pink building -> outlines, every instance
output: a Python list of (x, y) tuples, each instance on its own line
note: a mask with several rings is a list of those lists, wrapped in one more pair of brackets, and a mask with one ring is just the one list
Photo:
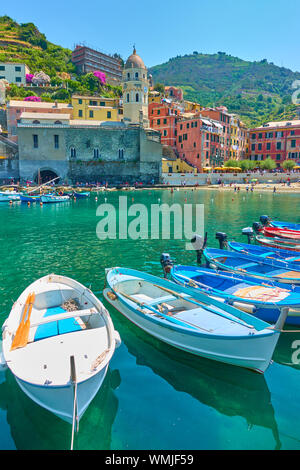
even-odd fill
[(20, 121), (20, 119), (22, 112), (39, 113), (56, 113), (68, 114), (72, 117), (73, 113), (73, 109), (71, 105), (67, 103), (45, 102), (36, 102), (26, 101), (10, 100), (7, 105), (7, 123), (8, 137), (11, 141), (16, 142), (18, 141), (17, 130), (17, 125)]

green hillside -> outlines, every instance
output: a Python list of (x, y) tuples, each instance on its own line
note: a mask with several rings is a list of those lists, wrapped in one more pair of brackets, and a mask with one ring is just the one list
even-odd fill
[(247, 125), (262, 123), (271, 119), (284, 117), (289, 118), (296, 117), (296, 106), (292, 105), (291, 98), (293, 91), (292, 85), (294, 81), (300, 79), (300, 73), (268, 63), (266, 59), (259, 62), (245, 61), (222, 52), (212, 55), (195, 52), (193, 54), (172, 58), (166, 63), (155, 66), (150, 69), (154, 82), (169, 85), (180, 86), (184, 91), (185, 99), (198, 102), (205, 106), (223, 105), (227, 106), (230, 112), (239, 114)]
[(75, 68), (71, 61), (71, 50), (62, 47), (49, 42), (33, 23), (19, 24), (7, 16), (0, 17), (0, 62), (19, 62), (27, 64), (32, 74), (41, 70), (47, 74), (51, 80), (51, 85), (44, 90), (32, 88), (27, 90), (12, 84), (8, 92), (8, 97), (23, 98), (30, 95), (39, 94), (44, 102), (53, 100), (62, 101), (69, 101), (72, 93), (85, 94), (100, 94), (101, 96), (110, 97), (120, 96), (122, 92), (120, 86), (101, 85), (96, 77), (91, 73), (84, 75), (77, 75)]
[(75, 72), (74, 66), (71, 62), (71, 50), (56, 45), (48, 42), (44, 34), (40, 33), (36, 26), (32, 23), (19, 24), (7, 16), (2, 16), (0, 19), (0, 61), (5, 62), (22, 62), (28, 65), (32, 73), (42, 70), (51, 77), (55, 76), (57, 72), (64, 72), (71, 73)]

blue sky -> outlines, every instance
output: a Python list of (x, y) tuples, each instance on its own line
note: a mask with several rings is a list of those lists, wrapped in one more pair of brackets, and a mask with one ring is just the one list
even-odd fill
[(8, 15), (20, 23), (34, 22), (50, 41), (72, 49), (75, 43), (81, 42), (109, 53), (119, 52), (125, 60), (132, 51), (132, 44), (136, 44), (137, 51), (142, 57), (147, 67), (165, 62), (172, 57), (191, 53), (196, 50), (205, 53), (214, 53), (220, 51), (248, 60), (260, 60), (266, 58), (268, 61), (300, 72), (299, 35), (300, 0), (187, 0), (183, 1), (173, 0), (154, 0), (147, 2), (140, 0), (115, 0), (111, 1), (95, 0), (57, 0), (33, 2), (28, 3), (23, 0), (15, 0), (11, 2), (1, 2), (0, 15)]

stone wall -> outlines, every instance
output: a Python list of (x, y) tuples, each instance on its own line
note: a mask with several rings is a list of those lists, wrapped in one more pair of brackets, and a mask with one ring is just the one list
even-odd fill
[(288, 176), (292, 182), (296, 182), (300, 180), (300, 172), (296, 173), (264, 173), (263, 175), (255, 173), (223, 174), (218, 173), (200, 174), (184, 173), (186, 174), (172, 173), (162, 173), (162, 180), (163, 184), (178, 186), (184, 184), (188, 186), (201, 185), (207, 185), (210, 180), (210, 184), (218, 184), (220, 179), (225, 184), (233, 183), (234, 184), (245, 183), (246, 179), (251, 183), (251, 179), (257, 179), (261, 183), (280, 183), (280, 181), (286, 181)]
[[(162, 150), (159, 133), (145, 130), (137, 125), (126, 125), (120, 122), (111, 122), (98, 125), (44, 125), (40, 124), (36, 125), (22, 124), (18, 126), (20, 165), (20, 174), (21, 178), (32, 180), (36, 178), (38, 170), (50, 170), (54, 172), (64, 180), (72, 183), (79, 182), (107, 182), (111, 184), (119, 184), (140, 182), (145, 183), (160, 182), (161, 172)], [(38, 147), (34, 148), (33, 143), (33, 135), (37, 135)], [(59, 148), (54, 147), (55, 135), (59, 137)]]

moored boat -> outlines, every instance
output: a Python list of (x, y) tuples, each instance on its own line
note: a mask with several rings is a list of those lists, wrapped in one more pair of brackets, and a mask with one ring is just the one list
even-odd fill
[(16, 191), (1, 191), (0, 194), (0, 202), (11, 201), (21, 200), (20, 199), (20, 193), (19, 193)]
[(73, 194), (75, 198), (88, 198), (90, 196), (90, 192), (74, 192), (74, 194)]
[(203, 253), (210, 267), (232, 272), (242, 273), (257, 278), (270, 280), (272, 279), (278, 282), (300, 285), (300, 267), (295, 265), (297, 263), (274, 260), (270, 260), (262, 259), (257, 256), (228, 251), (212, 248), (206, 248)]
[(174, 347), (196, 355), (242, 367), (250, 368), (262, 373), (267, 369), (275, 348), (288, 311), (284, 307), (275, 326), (270, 328), (269, 324), (231, 306), (222, 303), (211, 297), (176, 284), (168, 280), (130, 269), (115, 267), (107, 270), (107, 281), (109, 288), (105, 289), (103, 293), (106, 300), (132, 322), (151, 335)]
[(40, 196), (34, 195), (25, 194), (21, 194), (20, 197), (21, 202), (40, 202), (41, 198)]
[(300, 267), (300, 252), (292, 254), (290, 250), (281, 249), (274, 247), (273, 250), (266, 248), (262, 246), (242, 243), (233, 241), (230, 242), (228, 242), (228, 248), (236, 252), (250, 254), (261, 257), (263, 259), (276, 259), (290, 262), (299, 263)]
[(259, 229), (258, 228), (258, 232), (263, 234), (264, 236), (269, 237), (276, 237), (281, 239), (282, 238), (287, 240), (296, 241), (300, 244), (300, 231), (283, 228), (273, 227), (263, 227)]
[(286, 320), (286, 324), (300, 325), (300, 287), (292, 288), (292, 286), (286, 285), (284, 287), (280, 284), (272, 285), (267, 285), (262, 281), (244, 276), (240, 276), (222, 271), (216, 271), (211, 269), (194, 266), (173, 265), (170, 273), (173, 280), (178, 283), (217, 298), (237, 308), (252, 314), (261, 319), (268, 322), (275, 323), (277, 320), (283, 307), (289, 307), (289, 314)]
[(299, 243), (292, 241), (285, 240), (277, 238), (276, 237), (272, 238), (265, 237), (261, 235), (256, 235), (255, 238), (258, 243), (263, 246), (274, 248), (284, 249), (284, 250), (300, 252), (300, 243)]
[(108, 312), (91, 291), (73, 279), (58, 275), (52, 274), (41, 278), (27, 287), (14, 304), (9, 316), (3, 326), (2, 343), (3, 355), (7, 365), (22, 390), (35, 402), (69, 423), (78, 422), (99, 389), (104, 380), (109, 363), (119, 339)]
[(44, 203), (55, 203), (66, 202), (70, 200), (70, 197), (66, 195), (62, 196), (62, 195), (49, 194), (45, 194), (41, 196), (41, 202)]
[(280, 228), (293, 230), (300, 231), (300, 223), (295, 223), (280, 221), (274, 220), (267, 216), (261, 216), (260, 219), (261, 223), (265, 226), (270, 226)]

